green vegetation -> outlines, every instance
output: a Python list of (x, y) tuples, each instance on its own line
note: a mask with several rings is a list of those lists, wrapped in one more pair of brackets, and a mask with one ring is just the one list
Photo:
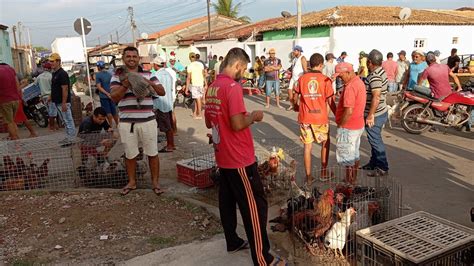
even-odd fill
[(241, 3), (234, 4), (234, 0), (218, 0), (217, 3), (212, 3), (212, 6), (216, 12), (220, 15), (226, 16), (232, 18), (240, 20), (244, 22), (249, 22), (252, 20), (247, 16), (239, 16), (240, 11), (241, 7)]

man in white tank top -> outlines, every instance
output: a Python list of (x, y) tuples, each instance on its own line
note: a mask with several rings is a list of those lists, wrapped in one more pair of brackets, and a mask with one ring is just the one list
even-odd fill
[[(296, 45), (293, 49), (292, 73), (292, 77), (290, 81), (288, 89), (288, 93), (289, 99), (293, 99), (293, 90), (296, 85), (297, 87), (297, 82), (299, 78), (300, 77), (305, 73), (307, 72), (307, 62), (306, 58), (302, 55), (303, 51), (302, 47), (300, 45)], [(289, 110), (293, 110), (293, 105), (290, 100), (290, 105), (287, 109), (289, 112)]]

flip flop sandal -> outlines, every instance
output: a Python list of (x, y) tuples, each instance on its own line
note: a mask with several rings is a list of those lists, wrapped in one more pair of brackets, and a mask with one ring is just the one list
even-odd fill
[(173, 152), (173, 150), (169, 150), (165, 147), (161, 149), (157, 152), (162, 153), (168, 153)]
[(136, 186), (135, 188), (128, 187), (124, 187), (121, 192), (120, 194), (123, 196), (124, 196), (130, 193), (131, 191), (136, 190)]
[(164, 190), (158, 187), (154, 187), (156, 188), (152, 188), (152, 191), (158, 196), (159, 196), (165, 192)]
[(284, 259), (280, 258), (281, 257), (275, 256), (273, 262), (269, 265), (273, 266), (277, 266), (281, 263), (279, 262), (284, 262), (285, 264), (283, 265), (288, 266), (288, 262)]

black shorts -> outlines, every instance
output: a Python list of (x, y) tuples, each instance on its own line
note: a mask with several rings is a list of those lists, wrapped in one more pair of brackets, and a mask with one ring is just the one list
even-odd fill
[(167, 132), (171, 130), (172, 130), (172, 111), (168, 112), (161, 112), (160, 110), (156, 110), (155, 112), (156, 118), (158, 125), (159, 130), (162, 132)]

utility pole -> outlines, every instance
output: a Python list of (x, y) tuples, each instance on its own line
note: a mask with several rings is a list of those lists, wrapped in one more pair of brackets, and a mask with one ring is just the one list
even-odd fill
[(297, 37), (297, 42), (298, 44), (300, 37), (301, 39), (301, 29), (302, 19), (301, 0), (297, 0), (297, 34), (296, 39)]
[(210, 0), (207, 0), (207, 6), (208, 22), (208, 38), (212, 37), (211, 36), (211, 24), (210, 9)]
[(119, 42), (119, 34), (117, 29), (116, 34), (116, 40), (118, 44)]
[(17, 49), (17, 40), (16, 36), (17, 26), (13, 25), (12, 29), (14, 44), (14, 48)]
[(129, 6), (128, 8), (129, 16), (130, 16), (131, 30), (133, 42), (133, 47), (136, 47), (136, 36), (135, 32), (136, 28), (136, 24), (134, 18), (134, 14), (133, 7)]
[(114, 42), (113, 41), (113, 36), (114, 35), (110, 34), (110, 43)]
[(100, 39), (100, 35), (98, 38), (98, 44), (100, 47), (101, 44)]

